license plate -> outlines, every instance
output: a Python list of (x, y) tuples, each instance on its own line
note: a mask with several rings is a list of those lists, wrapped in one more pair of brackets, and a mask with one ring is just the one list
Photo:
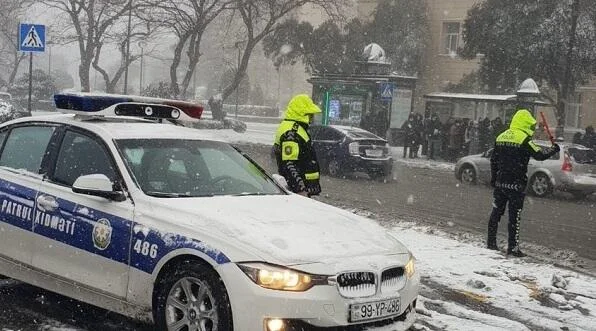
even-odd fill
[(379, 157), (383, 155), (383, 151), (381, 150), (375, 150), (367, 149), (365, 152), (367, 156)]
[(399, 310), (400, 302), (399, 298), (390, 299), (372, 302), (354, 304), (350, 305), (350, 322), (355, 322), (378, 319), (394, 316), (399, 314)]

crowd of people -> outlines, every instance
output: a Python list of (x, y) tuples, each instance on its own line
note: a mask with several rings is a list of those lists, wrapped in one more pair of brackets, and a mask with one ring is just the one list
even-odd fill
[(449, 161), (454, 161), (463, 156), (482, 152), (491, 148), (497, 136), (508, 128), (499, 116), (494, 119), (484, 118), (474, 122), (468, 118), (451, 118), (443, 124), (436, 114), (426, 118), (419, 114), (412, 113), (402, 127), (404, 135), (404, 150), (403, 157), (416, 158), (420, 155), (433, 159), (440, 158)]

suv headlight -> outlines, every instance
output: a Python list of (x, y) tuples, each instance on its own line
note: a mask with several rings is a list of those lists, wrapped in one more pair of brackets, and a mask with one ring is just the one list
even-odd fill
[(305, 291), (316, 285), (328, 285), (327, 276), (309, 274), (283, 267), (274, 265), (255, 262), (257, 263), (238, 263), (239, 268), (254, 282), (259, 286), (270, 289), (286, 291), (296, 291), (298, 292)]
[(405, 266), (405, 273), (407, 278), (410, 279), (412, 278), (415, 273), (415, 260), (414, 256), (410, 254), (409, 260)]

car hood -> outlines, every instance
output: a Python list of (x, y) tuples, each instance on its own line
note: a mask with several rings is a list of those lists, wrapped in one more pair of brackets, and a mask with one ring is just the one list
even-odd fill
[[(271, 196), (229, 196), (202, 198), (165, 199), (159, 199), (169, 210), (183, 213), (189, 216), (177, 219), (190, 235), (194, 233), (199, 240), (203, 237), (202, 233), (227, 240), (226, 245), (235, 245), (235, 249), (246, 250), (267, 261), (286, 265), (334, 261), (345, 258), (402, 254), (407, 254), (408, 250), (375, 221), (314, 200), (295, 195), (273, 195)], [(221, 248), (222, 253), (227, 254), (225, 248)], [(228, 256), (234, 261), (234, 256)]]
[(475, 161), (479, 160), (483, 158), (483, 154), (472, 154), (474, 155), (469, 155), (459, 158), (456, 163), (458, 164), (458, 165), (467, 161)]

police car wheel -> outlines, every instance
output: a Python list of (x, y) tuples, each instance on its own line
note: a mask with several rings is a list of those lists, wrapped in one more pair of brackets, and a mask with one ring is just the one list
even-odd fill
[(220, 277), (206, 264), (196, 261), (185, 261), (175, 267), (173, 272), (168, 273), (158, 281), (155, 304), (154, 316), (158, 330), (168, 330), (229, 331), (233, 330), (232, 321), (232, 314), (226, 289)]

